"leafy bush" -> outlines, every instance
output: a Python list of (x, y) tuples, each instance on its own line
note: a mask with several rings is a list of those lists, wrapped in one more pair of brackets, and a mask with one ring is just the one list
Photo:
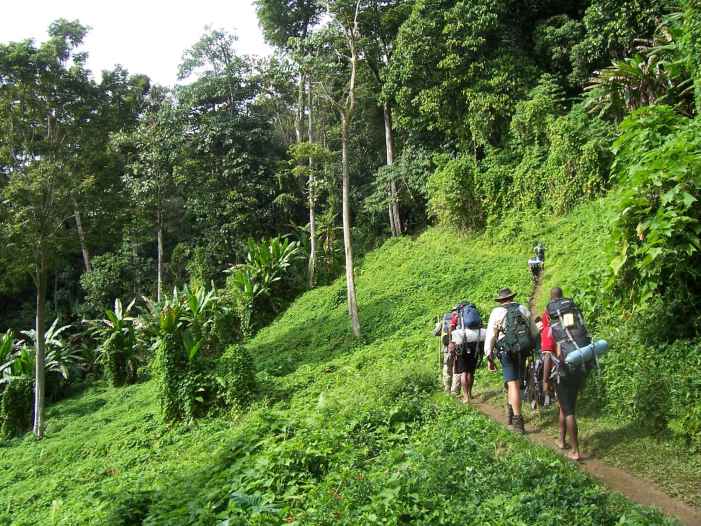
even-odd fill
[(257, 390), (255, 362), (244, 346), (235, 344), (228, 347), (219, 360), (217, 368), (218, 380), (222, 386), (220, 396), (225, 406), (231, 408), (242, 408), (248, 406), (254, 397)]
[(209, 290), (203, 287), (186, 287), (180, 291), (176, 289), (160, 308), (153, 310), (159, 321), (157, 336), (154, 343), (155, 353), (151, 368), (158, 387), (161, 412), (165, 421), (191, 420), (205, 414), (217, 406), (220, 395), (221, 386), (217, 379), (217, 361), (229, 339), (223, 327), (217, 327), (217, 322), (227, 320), (221, 313), (227, 309), (213, 288)]
[(25, 433), (32, 429), (33, 405), (33, 398), (34, 392), (32, 378), (22, 377), (15, 379), (4, 386), (0, 393), (0, 437), (8, 438)]
[(103, 364), (106, 375), (111, 384), (116, 387), (135, 383), (138, 376), (138, 368), (144, 360), (137, 342), (135, 327), (135, 318), (130, 315), (135, 302), (133, 301), (124, 309), (120, 299), (115, 299), (114, 310), (106, 309), (105, 314), (106, 318), (98, 322), (94, 332), (102, 342), (99, 347), (100, 360)]
[(701, 194), (701, 123), (676, 114), (669, 106), (657, 106), (637, 110), (620, 125), (621, 135), (614, 145), (616, 160), (613, 168), (620, 182), (616, 208), (618, 212), (614, 227), (614, 238), (617, 254), (612, 263), (614, 278), (612, 285), (619, 296), (637, 305), (647, 305), (657, 294), (674, 301), (669, 305), (688, 321), (680, 327), (687, 333), (695, 331), (694, 324), (701, 312), (699, 301), (701, 290), (701, 245), (698, 238), (701, 233), (701, 208), (697, 205)]
[(478, 178), (476, 162), (469, 156), (462, 156), (452, 159), (446, 156), (437, 156), (434, 160), (437, 166), (436, 170), (429, 178), (427, 183), (428, 205), (429, 213), (441, 223), (450, 225), (456, 228), (467, 229), (477, 229), (483, 226), (485, 220), (477, 185)]

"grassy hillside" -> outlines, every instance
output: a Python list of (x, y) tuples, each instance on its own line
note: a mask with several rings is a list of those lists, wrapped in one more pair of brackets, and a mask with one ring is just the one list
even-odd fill
[[(521, 232), (507, 227), (496, 236), (458, 237), (448, 230), (432, 229), (416, 239), (393, 240), (367, 256), (357, 272), (363, 339), (358, 343), (351, 338), (345, 307), (344, 279), (304, 295), (281, 317), (257, 335), (249, 347), (259, 368), (260, 398), (248, 413), (200, 420), (190, 426), (164, 427), (159, 420), (154, 388), (150, 382), (118, 390), (99, 386), (49, 409), (47, 438), (40, 443), (28, 438), (4, 443), (0, 450), (0, 524), (112, 525), (249, 524), (579, 524), (673, 524), (651, 511), (636, 506), (604, 490), (550, 451), (533, 445), (438, 392), (438, 340), (430, 336), (434, 318), (459, 299), (473, 299), (485, 312), (493, 305), (492, 296), (501, 285), (516, 289), (525, 302), (530, 286), (525, 263), (540, 227), (535, 223)], [(578, 276), (568, 274), (567, 257), (552, 246), (549, 256), (560, 263), (549, 268), (549, 279), (575, 284)], [(545, 225), (548, 244), (558, 237), (568, 241), (577, 225), (568, 220)], [(587, 227), (593, 232), (601, 229), (606, 217), (588, 210), (579, 215), (600, 223)]]

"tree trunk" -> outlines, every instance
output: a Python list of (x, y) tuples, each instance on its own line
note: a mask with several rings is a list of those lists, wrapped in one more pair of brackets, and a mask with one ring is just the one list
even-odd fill
[(296, 143), (299, 144), (302, 142), (302, 124), (304, 109), (304, 98), (305, 86), (304, 77), (300, 71), (300, 75), (298, 81), (298, 96), (294, 127), (295, 126)]
[[(394, 237), (400, 236), (402, 232), (396, 184), (393, 177), (390, 182), (390, 195), (389, 214), (391, 230)], [(387, 165), (390, 166), (394, 163), (394, 139), (392, 125), (392, 118), (391, 109), (388, 103), (384, 101), (383, 108), (385, 131)]]
[(37, 291), (36, 302), (36, 324), (35, 328), (36, 344), (35, 373), (35, 390), (34, 411), (33, 432), (37, 439), (43, 438), (44, 426), (45, 384), (45, 307), (47, 282), (46, 269), (46, 256), (44, 252), (44, 248), (40, 246), (40, 252), (36, 280)]
[[(316, 244), (316, 228), (314, 183), (313, 160), (311, 156), (309, 158), (309, 180), (308, 184), (309, 200), (310, 249), (308, 268), (309, 286), (310, 289), (315, 286), (316, 278), (316, 255), (317, 251)], [(308, 99), (307, 103), (308, 109), (308, 139), (310, 146), (313, 142), (313, 132), (312, 101), (312, 84), (310, 79), (308, 83)]]
[(163, 234), (162, 213), (160, 208), (157, 213), (157, 301), (160, 302), (162, 297), (163, 269)]
[(347, 115), (342, 112), (341, 117), (342, 164), (342, 213), (346, 271), (348, 308), (351, 319), (352, 327), (352, 332), (355, 337), (360, 337), (360, 326), (354, 280), (351, 230), (350, 217), (349, 186), (348, 145), (348, 132), (349, 120)]
[(74, 215), (77, 229), (84, 263), (85, 271), (87, 272), (91, 272), (91, 266), (90, 257), (87, 246), (86, 241), (86, 237), (84, 229), (82, 223), (81, 216), (77, 201), (75, 197), (72, 197), (72, 202), (74, 211)]

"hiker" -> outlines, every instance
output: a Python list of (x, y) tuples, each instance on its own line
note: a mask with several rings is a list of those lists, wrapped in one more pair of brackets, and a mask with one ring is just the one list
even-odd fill
[(545, 248), (541, 241), (538, 241), (537, 245), (534, 248), (534, 253), (536, 258), (540, 261), (542, 265), (544, 265), (545, 259)]
[(544, 265), (545, 249), (541, 242), (537, 242), (539, 243), (534, 247), (534, 256), (528, 260), (528, 266), (531, 273), (534, 286), (537, 282), (540, 274), (544, 269)]
[(518, 433), (525, 433), (523, 418), (521, 412), (521, 397), (520, 386), (524, 371), (525, 359), (533, 348), (533, 339), (537, 331), (530, 322), (530, 314), (527, 308), (513, 301), (516, 293), (507, 288), (502, 288), (495, 299), (500, 305), (493, 309), (490, 315), (487, 327), (484, 351), (488, 359), (489, 371), (496, 372), (494, 360), (495, 353), (502, 365), (503, 378), (507, 388), (507, 414), (508, 424), (513, 426)]
[(450, 312), (445, 314), (442, 319), (437, 322), (433, 332), (434, 336), (441, 336), (441, 348), (443, 353), (442, 364), (442, 375), (444, 391), (455, 395), (459, 394), (460, 384), (459, 378), (455, 376), (454, 371), (456, 356), (454, 350), (454, 345), (451, 347), (451, 323), (454, 314), (457, 310), (457, 305)]
[(463, 396), (463, 403), (470, 403), (472, 399), (472, 391), (476, 369), (481, 355), (479, 349), (480, 342), (483, 338), (481, 317), (475, 305), (466, 301), (456, 305), (451, 322), (451, 342), (454, 346), (455, 359), (454, 366), (454, 374), (459, 378)]
[(560, 408), (559, 415), (559, 437), (558, 446), (565, 450), (568, 446), (566, 439), (568, 434), (570, 438), (572, 451), (567, 455), (570, 459), (578, 461), (582, 459), (578, 445), (578, 431), (575, 413), (577, 396), (583, 384), (587, 365), (569, 365), (565, 363), (567, 354), (590, 344), (591, 340), (588, 333), (581, 313), (574, 302), (570, 299), (563, 297), (563, 290), (559, 287), (553, 287), (550, 292), (550, 301), (547, 306), (546, 311), (558, 362), (556, 388)]

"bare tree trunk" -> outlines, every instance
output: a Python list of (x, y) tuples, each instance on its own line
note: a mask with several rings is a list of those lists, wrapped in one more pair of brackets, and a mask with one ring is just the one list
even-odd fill
[[(390, 197), (389, 214), (391, 230), (394, 237), (398, 237), (402, 234), (401, 221), (399, 211), (397, 188), (394, 179), (390, 180)], [(392, 118), (391, 109), (388, 103), (384, 101), (383, 108), (385, 131), (387, 165), (390, 166), (394, 163), (394, 139), (392, 125)]]
[(351, 227), (350, 220), (349, 183), (348, 146), (348, 117), (342, 113), (341, 118), (342, 164), (342, 213), (346, 271), (348, 308), (351, 319), (352, 327), (352, 332), (355, 337), (360, 337), (360, 326), (354, 280)]
[(85, 232), (82, 223), (81, 216), (77, 201), (75, 197), (71, 197), (74, 211), (74, 215), (77, 229), (79, 237), (82, 255), (86, 272), (91, 272), (91, 266), (90, 257), (87, 246)]
[(36, 343), (35, 372), (35, 390), (34, 411), (33, 432), (37, 439), (43, 438), (44, 430), (45, 381), (45, 307), (47, 282), (46, 269), (46, 256), (44, 252), (44, 247), (40, 247), (39, 261), (36, 278), (37, 295), (36, 298), (36, 324), (35, 329)]
[(163, 232), (162, 213), (160, 209), (157, 212), (157, 301), (160, 302), (162, 297), (163, 269)]
[[(309, 288), (314, 288), (316, 280), (316, 251), (317, 253), (316, 242), (317, 239), (316, 232), (314, 175), (313, 170), (313, 160), (311, 156), (309, 158), (309, 180), (308, 184), (309, 200), (310, 249), (308, 268), (309, 284)], [(308, 140), (311, 146), (313, 142), (313, 127), (312, 104), (312, 86), (311, 79), (309, 79), (308, 86), (308, 99), (307, 103), (308, 109)]]
[(304, 110), (304, 96), (305, 86), (304, 77), (300, 71), (300, 75), (298, 81), (298, 96), (294, 127), (295, 125), (295, 129), (296, 143), (299, 144), (302, 142), (302, 125)]

